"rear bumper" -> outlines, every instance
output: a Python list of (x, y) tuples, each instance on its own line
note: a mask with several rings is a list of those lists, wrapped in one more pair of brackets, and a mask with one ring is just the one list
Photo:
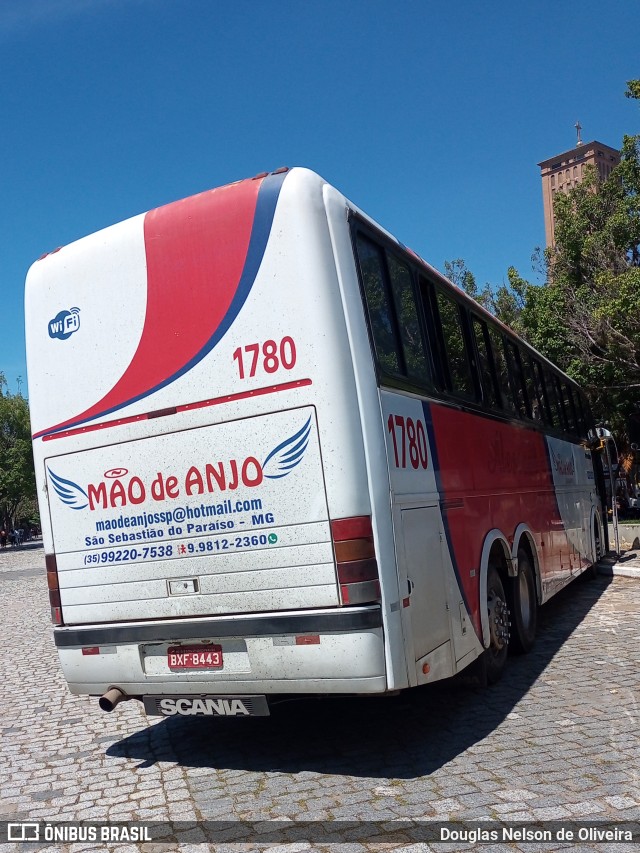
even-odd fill
[[(267, 695), (284, 694), (381, 693), (387, 689), (381, 607), (376, 605), (355, 608), (211, 618), (59, 628), (54, 633), (64, 675), (72, 692), (78, 694), (100, 695), (114, 685), (129, 695), (216, 694), (258, 693)], [(197, 644), (202, 641), (222, 646), (224, 664), (222, 669), (179, 671), (169, 671), (167, 657), (168, 645)], [(93, 648), (94, 654), (83, 654), (83, 649)]]
[(382, 627), (382, 613), (378, 605), (345, 609), (329, 609), (310, 611), (291, 611), (261, 615), (249, 614), (181, 620), (162, 620), (139, 623), (115, 623), (107, 625), (97, 625), (54, 628), (54, 640), (57, 647), (62, 648), (147, 642), (193, 640), (212, 636), (221, 637), (271, 636), (283, 634), (314, 633), (367, 630)]

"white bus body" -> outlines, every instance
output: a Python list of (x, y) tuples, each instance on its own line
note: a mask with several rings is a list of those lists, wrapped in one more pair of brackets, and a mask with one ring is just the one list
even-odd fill
[[(462, 565), (454, 550), (456, 494), (445, 493), (443, 450), (436, 446), (439, 417), (466, 416), (449, 402), (429, 403), (419, 394), (379, 387), (356, 262), (350, 216), (372, 224), (336, 190), (311, 171), (293, 169), (226, 186), (128, 220), (47, 255), (32, 265), (26, 285), (27, 350), (34, 453), (56, 643), (64, 675), (73, 693), (143, 698), (148, 714), (268, 714), (267, 697), (308, 694), (381, 694), (453, 675), (479, 656), (490, 643), (492, 613), (485, 584), (493, 546), (499, 542), (508, 576), (518, 575), (518, 548), (528, 542), (540, 603), (593, 560), (600, 530), (590, 454), (580, 445), (518, 427), (556, 461), (551, 491), (559, 511), (547, 530), (536, 530), (525, 508), (510, 511), (507, 530), (495, 514), (472, 523), (480, 538), (472, 565)], [(487, 441), (513, 426), (488, 422)], [(479, 452), (476, 446), (461, 447), (461, 457)]]

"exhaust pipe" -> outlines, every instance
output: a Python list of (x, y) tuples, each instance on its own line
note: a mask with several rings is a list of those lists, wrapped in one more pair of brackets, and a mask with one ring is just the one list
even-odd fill
[(108, 712), (113, 711), (117, 704), (122, 701), (130, 699), (130, 697), (124, 694), (124, 692), (115, 687), (113, 687), (103, 695), (99, 700), (99, 706), (103, 711)]

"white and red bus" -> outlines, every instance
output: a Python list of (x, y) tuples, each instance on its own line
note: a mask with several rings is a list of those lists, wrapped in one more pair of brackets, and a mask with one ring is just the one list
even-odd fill
[(155, 209), (48, 254), (32, 265), (26, 284), (27, 349), (33, 439), (54, 634), (62, 668), (72, 693), (96, 695), (108, 711), (122, 698), (143, 699), (148, 714), (266, 715), (270, 701), (295, 695), (384, 694), (454, 675), (480, 657), (490, 682), (500, 677), (509, 647), (526, 652), (535, 640), (537, 607), (595, 562), (606, 544), (595, 456), (588, 447), (589, 412), (579, 387), (313, 172), (298, 168), (260, 175)]

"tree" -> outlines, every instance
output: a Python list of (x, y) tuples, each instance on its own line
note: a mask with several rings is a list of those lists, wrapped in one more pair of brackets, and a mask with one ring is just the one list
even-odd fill
[(31, 436), (28, 403), (21, 394), (10, 394), (4, 374), (0, 371), (0, 525), (15, 526), (22, 520), (31, 521), (37, 519), (35, 474), (31, 446)]
[(518, 332), (518, 318), (524, 304), (524, 299), (528, 282), (520, 278), (515, 268), (510, 267), (508, 271), (508, 284), (503, 284), (494, 290), (488, 282), (479, 291), (475, 277), (469, 269), (462, 258), (444, 262), (445, 274), (453, 283), (506, 324)]

